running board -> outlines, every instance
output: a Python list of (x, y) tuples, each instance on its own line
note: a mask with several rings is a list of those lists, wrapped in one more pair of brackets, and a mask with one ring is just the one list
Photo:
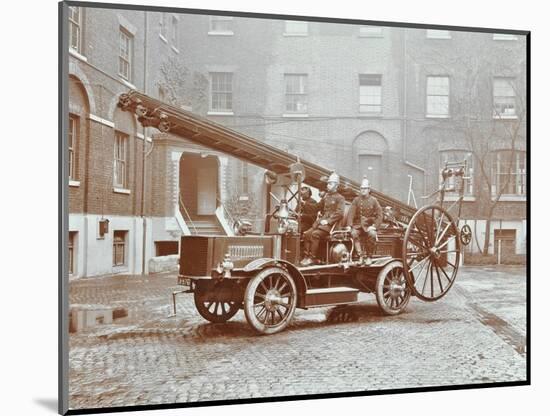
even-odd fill
[(334, 287), (328, 288), (310, 289), (306, 291), (305, 302), (304, 307), (309, 308), (307, 307), (329, 306), (357, 302), (357, 300), (359, 290), (357, 289), (346, 287)]

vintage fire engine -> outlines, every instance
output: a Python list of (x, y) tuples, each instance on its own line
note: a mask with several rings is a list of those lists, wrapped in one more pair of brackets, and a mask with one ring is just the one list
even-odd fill
[[(376, 190), (370, 191), (384, 208), (384, 221), (378, 232), (378, 242), (372, 264), (367, 266), (358, 260), (349, 228), (337, 223), (321, 246), (322, 255), (321, 264), (300, 267), (301, 232), (300, 227), (301, 203), (298, 191), (303, 183), (323, 191), (330, 171), (204, 118), (164, 103), (136, 91), (120, 95), (119, 108), (135, 113), (143, 126), (150, 126), (215, 150), (223, 152), (266, 169), (265, 177), (269, 193), (273, 187), (283, 188), (282, 197), (270, 199), (273, 206), (268, 208), (263, 235), (246, 235), (246, 227), (236, 223), (236, 236), (212, 236), (186, 235), (181, 237), (178, 283), (194, 294), (194, 301), (200, 315), (211, 322), (220, 323), (228, 321), (242, 308), (250, 327), (262, 334), (272, 334), (283, 330), (293, 318), (296, 309), (341, 305), (358, 302), (358, 292), (373, 293), (383, 313), (393, 316), (404, 311), (412, 295), (427, 302), (439, 300), (448, 293), (456, 278), (460, 260), (461, 247), (471, 241), (471, 229), (466, 225), (458, 229), (467, 169), (466, 162), (448, 163), (442, 171), (441, 186), (431, 197), (438, 196), (438, 203), (425, 206), (417, 210)], [(339, 191), (349, 203), (359, 193), (358, 182), (342, 177)], [(445, 210), (443, 203), (446, 192), (453, 192), (457, 200)], [(459, 211), (455, 219), (448, 213), (452, 208)]]

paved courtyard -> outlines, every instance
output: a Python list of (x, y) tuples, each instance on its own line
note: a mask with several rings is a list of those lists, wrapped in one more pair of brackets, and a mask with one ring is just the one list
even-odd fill
[(381, 316), (373, 295), (360, 294), (360, 303), (344, 307), (297, 310), (292, 325), (283, 332), (269, 336), (258, 336), (247, 325), (242, 310), (226, 324), (212, 324), (201, 318), (195, 310), (192, 294), (178, 295), (176, 317), (171, 316), (171, 293), (175, 288), (176, 275), (167, 274), (146, 276), (112, 276), (74, 281), (70, 285), (70, 304), (99, 304), (126, 308), (129, 315), (109, 325), (99, 325), (70, 336), (69, 404), (72, 409), (297, 395), (336, 392), (357, 391), (526, 380), (526, 284), (525, 269), (521, 267), (462, 267), (454, 287), (446, 297), (436, 303), (425, 303), (413, 298), (404, 313), (395, 317)]

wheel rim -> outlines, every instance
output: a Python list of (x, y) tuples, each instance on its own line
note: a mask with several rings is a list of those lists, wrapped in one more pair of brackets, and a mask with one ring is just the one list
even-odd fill
[(285, 323), (289, 317), (293, 312), (295, 301), (295, 294), (290, 279), (287, 275), (280, 273), (272, 273), (264, 277), (257, 286), (254, 293), (253, 311), (254, 315), (258, 322), (268, 328), (273, 328)]
[(407, 283), (402, 267), (392, 267), (384, 277), (382, 289), (382, 299), (387, 308), (394, 310), (399, 310), (407, 303), (410, 296), (410, 291), (407, 287)]
[(447, 211), (437, 206), (428, 206), (418, 211), (413, 217), (407, 229), (403, 245), (404, 258), (408, 259), (404, 263), (404, 274), (415, 295), (419, 298), (426, 301), (433, 301), (441, 298), (447, 293), (453, 284), (458, 270), (460, 255), (460, 240), (455, 223)]
[(206, 301), (206, 300), (202, 302), (205, 309), (213, 316), (220, 317), (220, 318), (228, 316), (236, 307), (238, 308), (237, 303), (233, 301)]

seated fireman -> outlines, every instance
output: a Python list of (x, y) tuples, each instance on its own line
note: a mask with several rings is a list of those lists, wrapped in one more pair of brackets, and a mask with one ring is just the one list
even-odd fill
[[(370, 195), (370, 187), (368, 179), (365, 176), (361, 183), (360, 190), (360, 195), (355, 198), (350, 207), (347, 218), (347, 225), (352, 227), (351, 234), (355, 242), (355, 249), (359, 255), (361, 263), (369, 266), (372, 262), (371, 257), (374, 253), (376, 247), (377, 235), (377, 228), (379, 228), (383, 218), (383, 214), (382, 209), (378, 201), (375, 197)], [(363, 241), (365, 244), (366, 252), (363, 251)]]
[(323, 209), (322, 215), (315, 221), (310, 229), (304, 233), (304, 252), (305, 256), (300, 265), (307, 266), (317, 262), (318, 249), (320, 240), (327, 237), (334, 224), (338, 222), (343, 218), (345, 207), (345, 198), (337, 192), (339, 184), (339, 177), (336, 173), (332, 173), (328, 179), (327, 188), (327, 192), (322, 201)]
[(301, 216), (300, 229), (302, 233), (310, 229), (317, 218), (319, 210), (319, 204), (312, 196), (312, 192), (310, 188), (306, 186), (302, 186), (300, 193), (301, 199)]

